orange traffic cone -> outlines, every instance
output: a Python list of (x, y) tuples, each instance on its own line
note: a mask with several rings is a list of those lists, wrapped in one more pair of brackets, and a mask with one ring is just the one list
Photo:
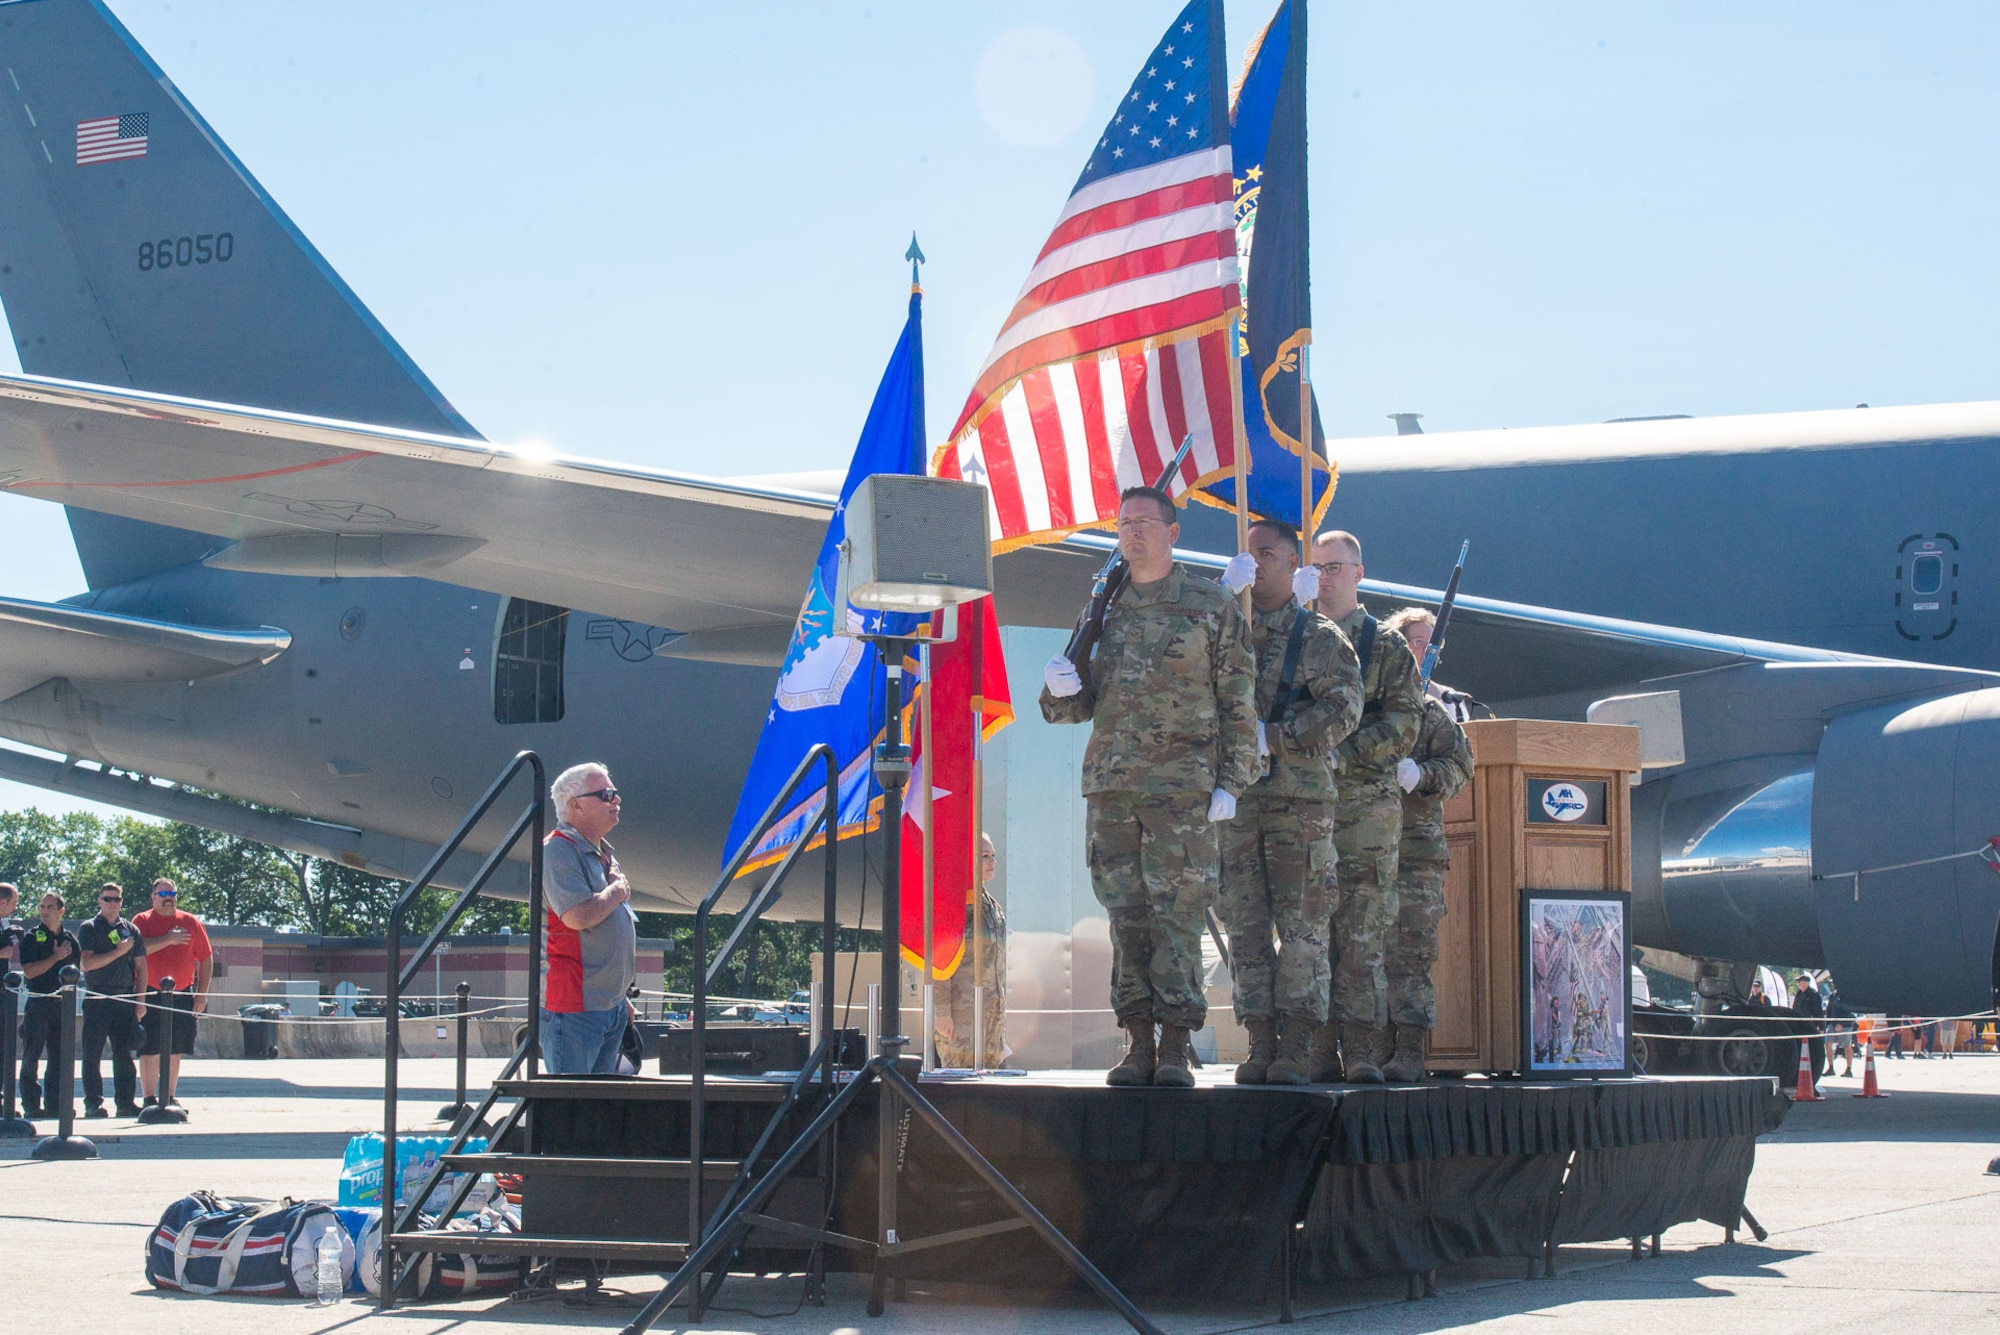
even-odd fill
[(1795, 1102), (1816, 1101), (1824, 1101), (1824, 1097), (1816, 1091), (1811, 1067), (1809, 1043), (1802, 1038), (1797, 1078), (1797, 1085), (1794, 1097)]
[(1886, 1098), (1890, 1096), (1879, 1089), (1873, 1051), (1872, 1040), (1864, 1049), (1865, 1056), (1864, 1083), (1861, 1091), (1850, 1096), (1857, 1098)]

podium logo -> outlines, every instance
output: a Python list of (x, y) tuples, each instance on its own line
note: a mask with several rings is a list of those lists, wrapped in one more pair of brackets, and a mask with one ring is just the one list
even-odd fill
[(1567, 823), (1581, 819), (1589, 810), (1589, 801), (1585, 792), (1574, 784), (1560, 782), (1551, 784), (1544, 790), (1541, 800), (1542, 808), (1551, 819)]

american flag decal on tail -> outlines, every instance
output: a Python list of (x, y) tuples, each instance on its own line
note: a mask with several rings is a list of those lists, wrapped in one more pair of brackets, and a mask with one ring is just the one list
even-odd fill
[(1176, 490), (1231, 472), (1236, 446), (1229, 325), (1240, 308), (1220, 0), (1191, 0), (1159, 41), (1103, 132), (1008, 316), (948, 440), (933, 459), (933, 473), (986, 484), (993, 530), (1001, 550), (1049, 540), (1115, 519), (1118, 491), (1156, 477), (1188, 432), (1196, 441)]
[(82, 121), (77, 124), (76, 161), (79, 166), (118, 160), (142, 158), (147, 154), (150, 113), (139, 112)]

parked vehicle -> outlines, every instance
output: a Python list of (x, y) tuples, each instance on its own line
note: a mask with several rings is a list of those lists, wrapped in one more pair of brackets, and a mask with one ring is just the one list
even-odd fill
[(1690, 1009), (1659, 1002), (1635, 1002), (1633, 1009), (1631, 1050), (1633, 1067), (1640, 1074), (1697, 1073), (1701, 1068), (1701, 1044), (1695, 1041), (1697, 1019)]

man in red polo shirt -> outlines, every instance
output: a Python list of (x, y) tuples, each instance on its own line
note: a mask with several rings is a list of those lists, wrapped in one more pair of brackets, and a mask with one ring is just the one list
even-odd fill
[(540, 1029), (540, 1056), (549, 1074), (607, 1074), (615, 1071), (623, 1035), (631, 1012), (626, 990), (635, 976), (635, 918), (629, 906), (630, 887), (606, 837), (620, 820), (621, 798), (603, 764), (589, 763), (566, 769), (551, 785), (551, 795), (560, 823), (545, 841), (544, 888), (547, 910)]
[(148, 1106), (160, 1101), (160, 1058), (169, 1061), (169, 1100), (174, 1107), (180, 1103), (170, 1092), (178, 1089), (181, 1057), (193, 1052), (197, 1015), (204, 1013), (213, 970), (213, 951), (203, 925), (194, 915), (178, 910), (176, 883), (162, 877), (152, 885), (152, 907), (134, 916), (132, 925), (144, 939), (148, 979), (156, 983), (171, 977), (176, 989), (170, 1002), (167, 993), (156, 986), (149, 991), (145, 1013), (146, 1040), (140, 1055), (140, 1075)]

